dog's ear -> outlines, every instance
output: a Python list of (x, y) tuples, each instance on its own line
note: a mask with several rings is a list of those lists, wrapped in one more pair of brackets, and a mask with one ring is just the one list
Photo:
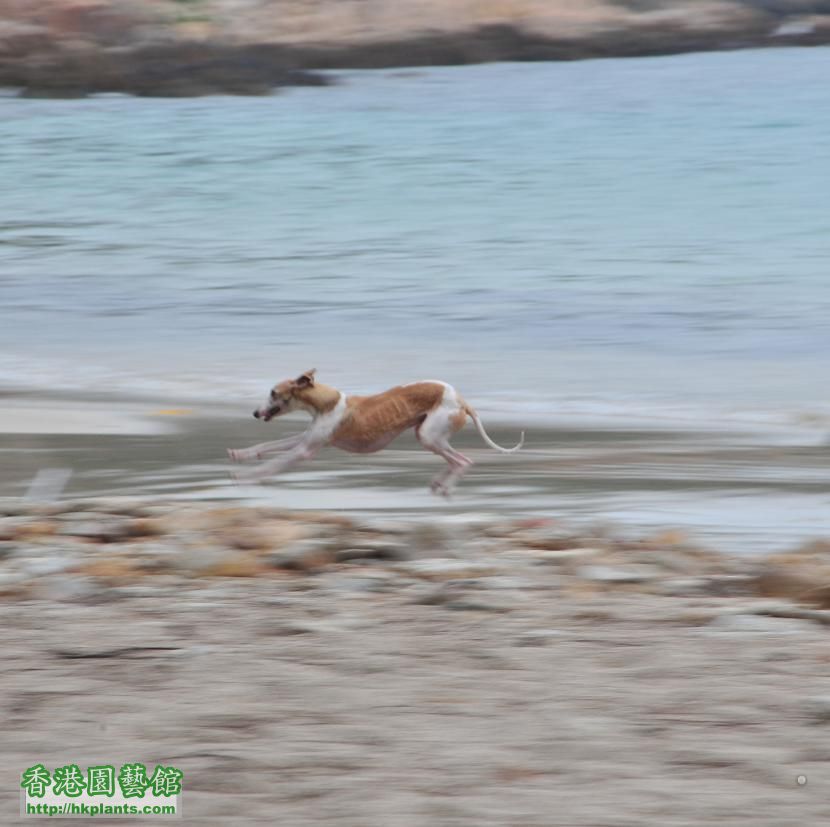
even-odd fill
[(314, 383), (314, 374), (316, 373), (316, 369), (313, 369), (306, 371), (297, 378), (294, 383), (297, 388), (306, 388), (313, 387)]

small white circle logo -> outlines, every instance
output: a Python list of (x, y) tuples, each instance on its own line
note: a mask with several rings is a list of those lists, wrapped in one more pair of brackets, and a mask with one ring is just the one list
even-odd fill
[(797, 780), (798, 785), (803, 786), (807, 784), (807, 777), (804, 775), (799, 775), (796, 780)]

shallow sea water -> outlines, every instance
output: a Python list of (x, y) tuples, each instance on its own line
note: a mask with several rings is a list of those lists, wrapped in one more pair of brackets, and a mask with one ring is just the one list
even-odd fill
[[(154, 100), (107, 96), (81, 101), (0, 100), (0, 388), (147, 396), (161, 405), (247, 416), (271, 382), (314, 365), (321, 380), (358, 393), (427, 377), (451, 381), (492, 421), (520, 421), (555, 430), (575, 426), (599, 434), (638, 430), (708, 434), (704, 463), (685, 462), (682, 485), (621, 485), (626, 466), (593, 468), (615, 491), (613, 503), (584, 490), (566, 507), (643, 520), (713, 515), (711, 524), (746, 526), (770, 508), (740, 494), (742, 483), (723, 471), (719, 452), (744, 446), (791, 451), (790, 460), (752, 466), (816, 532), (827, 526), (830, 489), (821, 473), (808, 493), (799, 485), (805, 465), (826, 455), (830, 422), (826, 383), (830, 338), (830, 227), (826, 188), (830, 159), (820, 136), (830, 134), (830, 48), (755, 51), (642, 59), (337, 73), (332, 87), (289, 89), (271, 97)], [(696, 478), (733, 484), (733, 499), (701, 493)], [(591, 445), (547, 444), (556, 457), (574, 448), (583, 462)]]

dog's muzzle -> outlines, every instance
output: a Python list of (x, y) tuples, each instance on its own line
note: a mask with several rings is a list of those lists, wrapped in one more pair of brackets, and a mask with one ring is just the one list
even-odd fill
[(253, 413), (254, 418), (261, 419), (265, 422), (269, 421), (282, 410), (282, 406), (276, 406), (270, 408), (263, 413), (260, 409), (255, 410)]

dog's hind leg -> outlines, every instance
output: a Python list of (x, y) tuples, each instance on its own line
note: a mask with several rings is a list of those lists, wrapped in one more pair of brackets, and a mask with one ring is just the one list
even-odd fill
[(448, 464), (448, 468), (436, 476), (431, 483), (431, 490), (436, 493), (448, 496), (461, 477), (473, 464), (472, 460), (451, 446), (449, 440), (453, 433), (461, 429), (466, 421), (466, 412), (461, 408), (456, 409), (452, 406), (442, 405), (428, 414), (416, 429), (416, 436), (424, 447), (444, 458)]

